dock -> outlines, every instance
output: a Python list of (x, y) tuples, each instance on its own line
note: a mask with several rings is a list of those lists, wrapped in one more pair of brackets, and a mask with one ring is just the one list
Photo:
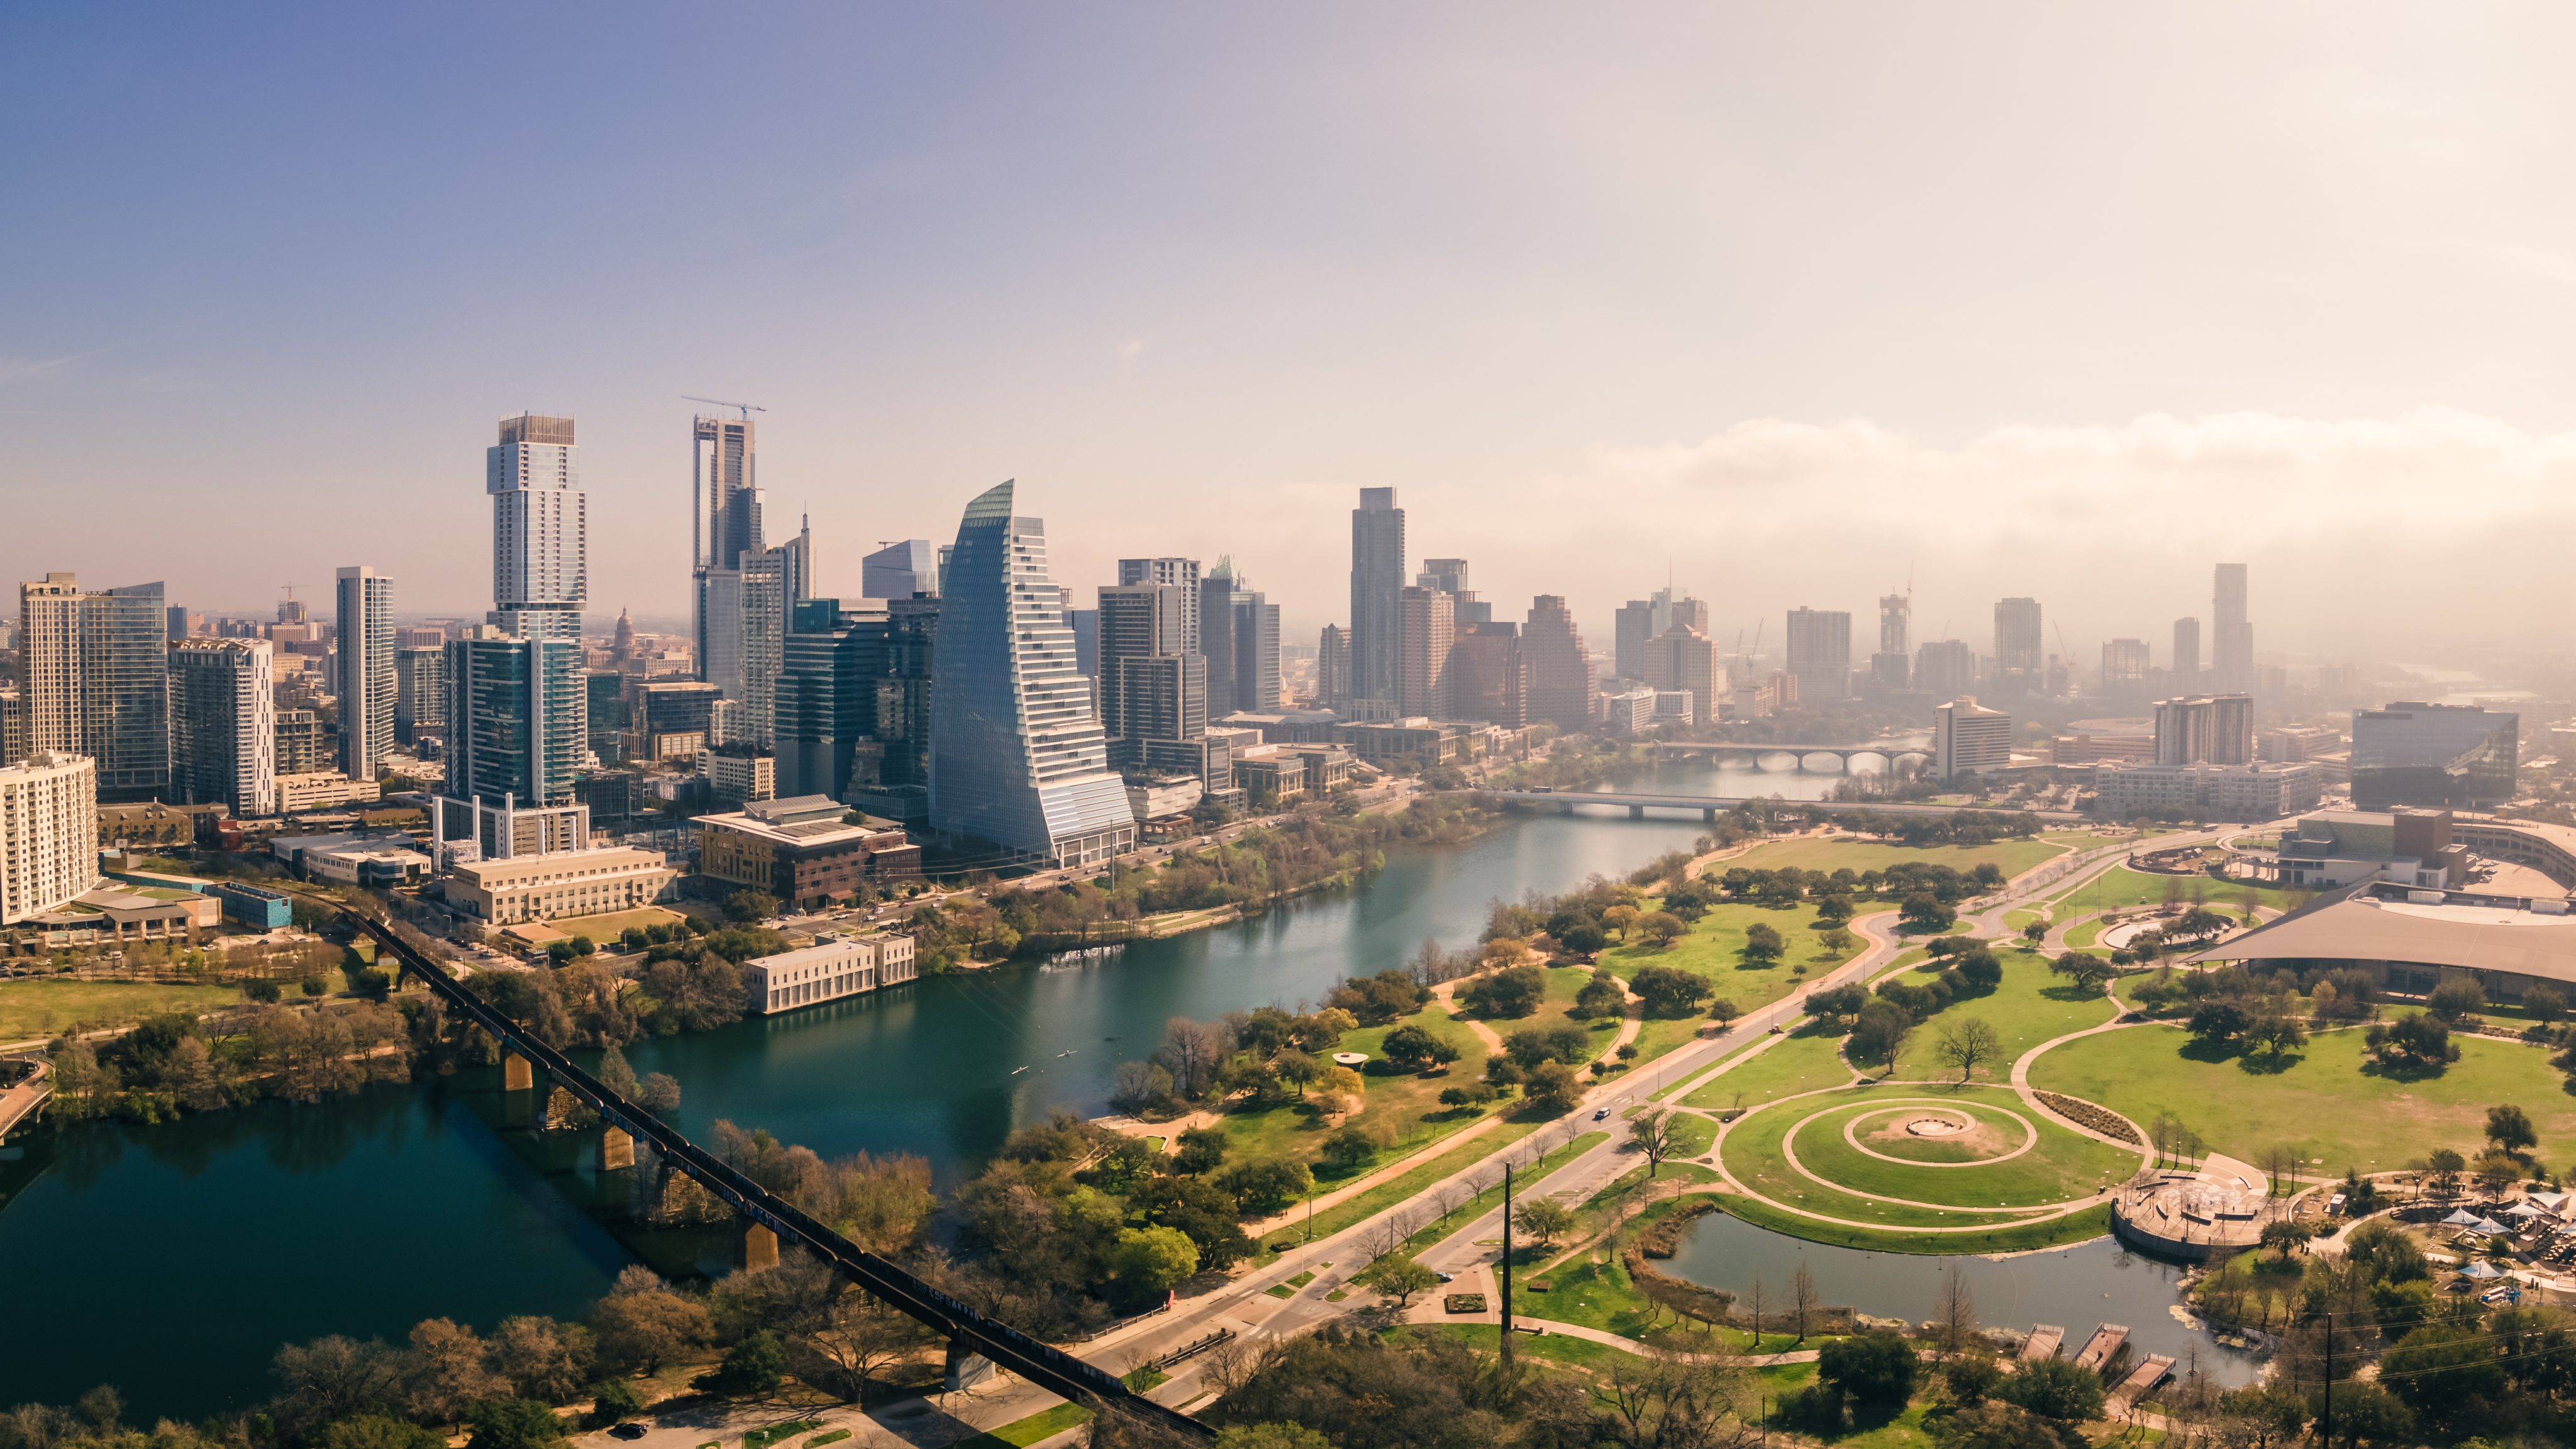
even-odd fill
[(2065, 1332), (2062, 1326), (2037, 1324), (2027, 1339), (2019, 1355), (2020, 1360), (2027, 1361), (2055, 1358), (2063, 1341)]
[(2124, 1343), (2129, 1331), (2124, 1325), (2102, 1324), (2095, 1332), (2073, 1361), (2079, 1367), (2099, 1372), (2103, 1371)]
[(2152, 1353), (2112, 1390), (2106, 1401), (2115, 1408), (2125, 1408), (2143, 1398), (2169, 1375), (2176, 1361), (2172, 1356)]

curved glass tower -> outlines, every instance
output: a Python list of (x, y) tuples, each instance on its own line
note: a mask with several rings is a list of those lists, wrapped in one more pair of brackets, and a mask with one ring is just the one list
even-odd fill
[(1105, 736), (1094, 709), (1090, 682), (1077, 668), (1073, 633), (1047, 567), (1042, 519), (1013, 516), (1014, 483), (1007, 481), (977, 497), (965, 511), (946, 573), (932, 703), (929, 785), (931, 826), (939, 836), (985, 841), (1023, 859), (1063, 865), (1094, 864), (1133, 847), (1137, 830), (1120, 777), (1108, 768)]

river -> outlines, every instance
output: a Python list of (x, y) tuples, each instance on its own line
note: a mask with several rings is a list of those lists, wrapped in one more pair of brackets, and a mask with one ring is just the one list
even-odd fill
[[(0, 1162), (0, 1278), (35, 1330), (0, 1339), (0, 1403), (68, 1400), (100, 1382), (116, 1383), (137, 1415), (191, 1415), (254, 1403), (269, 1391), (264, 1365), (278, 1343), (336, 1332), (398, 1339), (416, 1319), (443, 1314), (485, 1329), (511, 1313), (577, 1314), (633, 1256), (588, 1210), (595, 1183), (570, 1140), (520, 1132), (492, 1074), (465, 1073), (441, 1083), (387, 1087), (312, 1108), (270, 1104), (150, 1127), (89, 1123), (35, 1138)], [(696, 1036), (647, 1041), (630, 1053), (638, 1072), (668, 1071), (684, 1085), (680, 1123), (695, 1135), (724, 1117), (832, 1155), (863, 1150), (922, 1154), (944, 1188), (977, 1168), (1011, 1130), (1060, 1109), (1098, 1115), (1117, 1062), (1151, 1051), (1167, 1018), (1317, 1000), (1341, 977), (1402, 964), (1429, 937), (1455, 947), (1473, 942), (1491, 900), (1562, 889), (1596, 872), (1621, 873), (1698, 837), (1699, 821), (1600, 814), (1521, 818), (1462, 848), (1395, 851), (1384, 873), (1358, 888), (1319, 894), (1239, 926), (1131, 946), (1114, 962), (1063, 971), (1021, 966), (926, 979), (881, 995)], [(1673, 764), (1633, 783), (1670, 791), (1820, 798), (1835, 777)], [(647, 1246), (659, 1266), (703, 1258), (704, 1243)], [(1857, 1291), (1852, 1300), (1871, 1311), (1920, 1313)]]

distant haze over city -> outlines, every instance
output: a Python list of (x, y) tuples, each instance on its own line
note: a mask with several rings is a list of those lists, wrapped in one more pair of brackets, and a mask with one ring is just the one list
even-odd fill
[(188, 608), (265, 614), (285, 583), (319, 599), (332, 564), (362, 560), (395, 579), (400, 610), (475, 617), (489, 602), (481, 460), (497, 418), (531, 409), (579, 417), (593, 508), (591, 620), (687, 615), (687, 453), (688, 393), (761, 404), (762, 483), (781, 523), (811, 513), (820, 593), (856, 593), (858, 557), (884, 539), (952, 540), (965, 501), (1012, 477), (1080, 604), (1127, 554), (1232, 555), (1302, 646), (1347, 613), (1348, 511), (1360, 486), (1400, 489), (1414, 557), (1463, 556), (1504, 618), (1561, 593), (1597, 644), (1616, 606), (1670, 579), (1707, 601), (1721, 643), (1801, 603), (1855, 614), (1913, 580), (1915, 637), (1988, 641), (1995, 598), (2036, 597), (2078, 661), (2119, 635), (2166, 649), (2174, 617), (2209, 613), (2209, 565), (2244, 560), (2267, 659), (2399, 659), (2556, 646), (2565, 589), (2544, 549), (2564, 534), (2576, 479), (2570, 94), (2554, 71), (2576, 17), (2539, 12), (2482, 33), (2397, 6), (2142, 12), (1635, 9), (1612, 17), (1434, 7), (1263, 16), (1134, 8), (1089, 13), (769, 11), (711, 50), (702, 16), (486, 12), (548, 76), (495, 62), (486, 28), (256, 6), (113, 27), (78, 9), (12, 16), (8, 175), (32, 206), (0, 223), (0, 264), (23, 281), (0, 328), (0, 405), (13, 419), (0, 564), (14, 581), (68, 568), (100, 586), (158, 579)]

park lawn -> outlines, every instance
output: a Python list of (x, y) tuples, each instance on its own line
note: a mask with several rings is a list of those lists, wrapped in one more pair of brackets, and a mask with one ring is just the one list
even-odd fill
[(2170, 887), (2172, 903), (2191, 905), (2195, 894), (2212, 909), (2240, 915), (2249, 892), (2257, 905), (2288, 910), (2310, 898), (2313, 892), (2283, 890), (2201, 876), (2172, 876), (2135, 871), (2123, 866), (2115, 866), (2088, 881), (2054, 897), (2047, 904), (2062, 917), (2075, 913), (2166, 904)]
[(684, 919), (679, 913), (649, 906), (629, 910), (574, 917), (551, 917), (544, 923), (570, 935), (589, 937), (597, 947), (613, 946), (625, 930), (632, 928), (648, 928), (654, 925), (673, 925)]
[(1719, 864), (1719, 873), (1739, 866), (1757, 870), (1776, 870), (1793, 866), (1802, 870), (1827, 872), (1847, 868), (1860, 873), (1910, 861), (1945, 865), (1965, 875), (1981, 863), (1993, 862), (2008, 879), (2067, 852), (2066, 846), (2038, 838), (2015, 838), (1974, 846), (1955, 845), (1915, 847), (1846, 838), (1804, 837), (1767, 843)]
[[(1644, 1361), (1645, 1355), (1631, 1353), (1594, 1340), (1556, 1334), (1516, 1335), (1515, 1355), (1588, 1370), (1606, 1369), (1616, 1364), (1633, 1365)], [(1499, 1352), (1500, 1325), (1483, 1323), (1436, 1323), (1409, 1325), (1388, 1332), (1390, 1337), (1402, 1334), (1434, 1334), (1464, 1342), (1487, 1354)], [(1522, 1295), (1515, 1291), (1516, 1304)]]
[[(1441, 1090), (1479, 1079), (1488, 1053), (1473, 1030), (1434, 1005), (1398, 1022), (1347, 1032), (1336, 1050), (1367, 1052), (1376, 1068), (1385, 1036), (1402, 1025), (1416, 1025), (1457, 1048), (1460, 1054), (1444, 1073), (1429, 1075), (1362, 1069), (1363, 1106), (1345, 1121), (1390, 1134), (1390, 1140), (1355, 1177), (1473, 1124), (1482, 1114), (1450, 1109), (1437, 1101)], [(1318, 1100), (1224, 1113), (1220, 1123), (1228, 1138), (1227, 1158), (1238, 1161), (1283, 1154), (1310, 1161), (1327, 1132)]]
[(1849, 1084), (1854, 1074), (1840, 1054), (1841, 1036), (1827, 1035), (1811, 1026), (1795, 1030), (1763, 1049), (1731, 1059), (1732, 1065), (1683, 1102), (1685, 1106), (1713, 1112), (1726, 1111), (1740, 1104), (1748, 1107), (1789, 1095)]
[[(1738, 1016), (1748, 1015), (1787, 995), (1809, 976), (1830, 973), (1868, 949), (1867, 942), (1852, 934), (1849, 949), (1837, 950), (1824, 941), (1828, 928), (1819, 928), (1810, 912), (1731, 903), (1713, 907), (1668, 949), (1642, 945), (1613, 947), (1601, 954), (1600, 961), (1625, 981), (1647, 964), (1688, 971), (1710, 982), (1710, 998), (1732, 1001)], [(1693, 1040), (1708, 1020), (1700, 1011), (1677, 1017), (1648, 1017), (1641, 1025), (1634, 1064), (1640, 1067)], [(1783, 938), (1781, 958), (1768, 964), (1747, 961), (1742, 955), (1749, 927), (1758, 922), (1771, 925)]]
[[(2140, 1166), (2138, 1153), (2073, 1132), (2020, 1102), (2008, 1088), (1978, 1087), (1963, 1089), (1892, 1083), (1852, 1094), (1844, 1105), (1797, 1128), (1794, 1148), (1808, 1170), (1859, 1193), (1980, 1210), (1990, 1207), (2056, 1204), (2090, 1196), (2132, 1174)], [(2006, 1160), (1969, 1165), (1894, 1162), (1866, 1154), (1843, 1136), (1845, 1125), (1857, 1118), (1876, 1125), (1890, 1105), (1928, 1101), (1956, 1102), (2005, 1109), (2038, 1127), (2038, 1143), (2032, 1150)], [(1730, 1135), (1728, 1162), (1734, 1163), (1737, 1136), (1752, 1153), (1765, 1153), (1776, 1140), (1765, 1119), (1782, 1118), (1781, 1136), (1816, 1106), (1837, 1101), (1830, 1097), (1786, 1104), (1747, 1121), (1763, 1129)], [(2008, 1129), (2008, 1141), (2017, 1147), (2027, 1136), (2018, 1128)], [(1792, 1201), (1785, 1193), (1770, 1191), (1775, 1200)], [(1777, 1181), (1799, 1181), (1783, 1171)]]
[(1705, 1156), (1713, 1146), (1717, 1133), (1717, 1124), (1710, 1118), (1681, 1112), (1670, 1117), (1669, 1130), (1674, 1142), (1673, 1159)]
[(2483, 1147), (2484, 1115), (2490, 1105), (2522, 1105), (2535, 1124), (2543, 1153), (2555, 1157), (2576, 1141), (2576, 1105), (2542, 1048), (2490, 1038), (2454, 1036), (2463, 1057), (2438, 1076), (2410, 1082), (2362, 1073), (2366, 1049), (2361, 1030), (2322, 1032), (2275, 1064), (2263, 1054), (2206, 1058), (2180, 1028), (2144, 1024), (2070, 1042), (2038, 1058), (2031, 1070), (2031, 1085), (2099, 1103), (2142, 1124), (2169, 1111), (2216, 1151), (2251, 1162), (2272, 1144), (2291, 1144), (2310, 1160), (2309, 1172), (2391, 1171), (2442, 1146), (2473, 1156)]
[(951, 1449), (1020, 1449), (1027, 1449), (1089, 1420), (1092, 1416), (1091, 1410), (1069, 1402), (1062, 1402), (1041, 1412), (955, 1442)]
[(93, 1028), (134, 1023), (155, 1015), (177, 1012), (201, 1014), (244, 1003), (242, 991), (231, 986), (90, 981), (22, 978), (0, 982), (0, 1042), (52, 1036), (78, 1025)]
[(1642, 1162), (1605, 1186), (1579, 1205), (1578, 1212), (1596, 1212), (1612, 1206), (1628, 1193), (1651, 1182), (1682, 1182), (1697, 1185), (1713, 1185), (1721, 1180), (1713, 1170), (1694, 1163), (1667, 1160), (1650, 1180), (1648, 1165)]
[[(1918, 1026), (1899, 1052), (1897, 1077), (1913, 1080), (1956, 1079), (1956, 1069), (1943, 1066), (1937, 1056), (1940, 1035), (1949, 1024), (1971, 1017), (1983, 1019), (1995, 1028), (2004, 1045), (2001, 1054), (1978, 1068), (1982, 1079), (2007, 1080), (2013, 1063), (2026, 1051), (2054, 1038), (2108, 1022), (2118, 1011), (2099, 991), (2087, 991), (2050, 972), (2045, 956), (2007, 950), (1998, 954), (2004, 977), (1991, 993), (1959, 999)], [(1936, 973), (1919, 969), (1904, 979), (1920, 985)]]
[[(1387, 1207), (1413, 1197), (1434, 1184), (1507, 1147), (1545, 1125), (1541, 1120), (1505, 1120), (1475, 1139), (1457, 1145), (1426, 1162), (1315, 1214), (1312, 1225), (1313, 1236), (1327, 1236), (1368, 1218)], [(1302, 1242), (1307, 1225), (1301, 1220), (1282, 1230), (1283, 1235), (1293, 1230)]]
[[(1570, 1014), (1576, 998), (1593, 973), (1587, 966), (1549, 968), (1544, 971), (1546, 990), (1541, 1004), (1529, 1015), (1521, 1017), (1488, 1017), (1476, 1018), (1507, 1041), (1515, 1032), (1528, 1029), (1547, 1030), (1570, 1024), (1584, 1029), (1592, 1035), (1590, 1058), (1597, 1058), (1608, 1050), (1621, 1025), (1621, 1017), (1613, 1016), (1578, 1020)], [(1483, 1058), (1481, 1046), (1473, 1064), (1463, 1055), (1452, 1071), (1462, 1075), (1481, 1074)], [(1473, 1036), (1472, 1028), (1453, 1021), (1455, 1029)], [(1346, 1045), (1345, 1049), (1370, 1050)]]

